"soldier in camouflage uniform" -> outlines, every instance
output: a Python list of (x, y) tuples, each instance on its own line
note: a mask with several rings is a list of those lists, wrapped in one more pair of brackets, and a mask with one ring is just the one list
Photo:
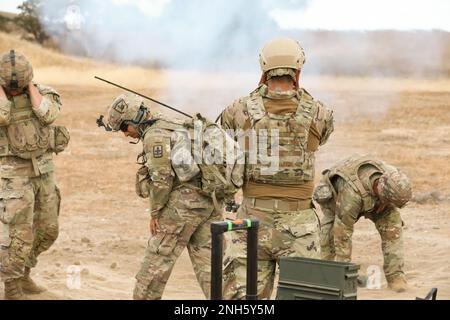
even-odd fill
[(127, 136), (143, 140), (143, 151), (140, 157), (142, 166), (138, 171), (136, 177), (136, 192), (140, 197), (149, 198), (150, 212), (151, 216), (150, 227), (152, 235), (148, 243), (144, 260), (136, 277), (137, 281), (134, 290), (134, 299), (161, 299), (166, 284), (176, 261), (186, 246), (187, 246), (197, 279), (205, 295), (208, 299), (210, 292), (210, 272), (211, 264), (210, 257), (211, 245), (210, 228), (211, 222), (223, 220), (222, 211), (217, 209), (211, 197), (202, 193), (200, 187), (202, 175), (194, 161), (189, 166), (173, 160), (179, 156), (184, 157), (183, 149), (173, 150), (179, 137), (176, 132), (184, 132), (185, 128), (182, 121), (166, 118), (159, 114), (151, 114), (144, 104), (142, 99), (135, 95), (125, 94), (115, 99), (108, 111), (108, 126), (114, 131), (121, 130)]
[(12, 50), (0, 58), (0, 174), (1, 178), (0, 195), (0, 274), (5, 286), (5, 299), (25, 299), (24, 293), (35, 294), (46, 290), (35, 284), (30, 277), (30, 269), (37, 265), (37, 255), (49, 249), (58, 236), (58, 219), (60, 203), (60, 194), (54, 179), (54, 165), (52, 159), (52, 152), (58, 153), (66, 147), (69, 140), (68, 131), (63, 127), (51, 125), (59, 114), (61, 106), (60, 98), (57, 92), (51, 88), (31, 82), (33, 77), (32, 67), (26, 57)]
[[(223, 127), (234, 131), (235, 139), (239, 140), (246, 151), (245, 182), (243, 189), (243, 202), (237, 214), (238, 219), (252, 217), (260, 220), (258, 260), (258, 299), (269, 299), (273, 290), (276, 265), (280, 257), (295, 256), (299, 257), (320, 258), (319, 231), (319, 220), (312, 205), (312, 196), (314, 185), (314, 155), (320, 145), (325, 144), (333, 130), (333, 120), (332, 111), (316, 100), (304, 89), (299, 87), (300, 72), (305, 60), (303, 49), (296, 41), (286, 38), (279, 38), (268, 43), (263, 49), (260, 55), (260, 62), (263, 74), (259, 86), (249, 96), (238, 99), (222, 113), (221, 122)], [(232, 258), (225, 269), (225, 289), (224, 296), (228, 299), (244, 299), (246, 289), (246, 267), (245, 234), (241, 232), (233, 239)], [(259, 153), (256, 161), (252, 161), (251, 143), (242, 143), (242, 137), (251, 134), (255, 132), (259, 140), (256, 145), (262, 146), (262, 153), (269, 156), (273, 153), (272, 146), (279, 144), (278, 167), (269, 169), (263, 154)], [(271, 138), (264, 142), (263, 137), (279, 134), (278, 143)]]
[(314, 198), (321, 206), (324, 216), (321, 222), (322, 227), (321, 238), (322, 255), (324, 259), (347, 262), (351, 260), (352, 241), (351, 240), (355, 223), (363, 216), (373, 221), (381, 237), (384, 260), (384, 270), (389, 287), (396, 292), (403, 292), (406, 288), (406, 281), (403, 269), (404, 265), (402, 230), (402, 222), (398, 208), (402, 208), (411, 198), (411, 188), (409, 180), (405, 174), (392, 166), (368, 156), (356, 156), (344, 160), (331, 168), (324, 171), (321, 182), (314, 192)]

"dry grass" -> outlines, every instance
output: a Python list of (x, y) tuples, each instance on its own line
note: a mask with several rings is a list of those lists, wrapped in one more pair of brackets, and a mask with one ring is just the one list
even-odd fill
[(400, 100), (387, 114), (385, 120), (389, 128), (394, 128), (399, 133), (383, 142), (388, 143), (388, 147), (381, 150), (381, 154), (389, 154), (392, 159), (400, 164), (409, 172), (417, 191), (429, 191), (438, 190), (445, 193), (450, 193), (450, 92), (423, 92), (406, 92), (402, 94)]
[(106, 86), (94, 78), (95, 75), (116, 81), (137, 88), (160, 87), (165, 85), (164, 75), (160, 72), (153, 70), (130, 66), (121, 66), (97, 62), (86, 58), (68, 56), (50, 49), (44, 48), (37, 44), (22, 40), (18, 35), (11, 35), (0, 32), (0, 52), (6, 52), (13, 48), (27, 56), (36, 71), (35, 74), (35, 81), (48, 84), (59, 85), (75, 85)]
[(10, 19), (14, 18), (15, 17), (17, 16), (15, 15), (17, 14), (8, 12), (0, 11), (0, 16)]
[(50, 67), (48, 66), (57, 67), (63, 67), (81, 70), (92, 67), (94, 63), (87, 59), (72, 57), (68, 56), (40, 46), (38, 44), (22, 40), (19, 35), (12, 34), (0, 33), (0, 52), (6, 52), (12, 49), (14, 49), (26, 55), (35, 68)]

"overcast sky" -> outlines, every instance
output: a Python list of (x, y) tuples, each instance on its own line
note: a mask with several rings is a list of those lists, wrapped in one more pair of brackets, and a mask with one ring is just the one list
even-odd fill
[[(285, 4), (283, 8), (271, 10), (270, 15), (282, 28), (342, 30), (374, 30), (383, 29), (406, 30), (425, 30), (438, 29), (450, 31), (450, 0), (308, 0), (287, 0), (293, 9), (287, 11)], [(164, 12), (164, 7), (171, 0), (113, 0), (118, 5), (131, 5), (137, 7), (149, 16), (156, 16)], [(17, 12), (17, 7), (23, 0), (0, 0), (0, 11)], [(306, 3), (306, 6), (300, 5)]]

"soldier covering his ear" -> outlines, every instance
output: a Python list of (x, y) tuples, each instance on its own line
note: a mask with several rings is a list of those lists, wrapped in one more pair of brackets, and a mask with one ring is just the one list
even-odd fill
[(60, 96), (54, 89), (33, 82), (33, 69), (27, 58), (13, 49), (1, 56), (0, 61), (0, 223), (0, 276), (5, 285), (5, 299), (24, 299), (26, 294), (35, 294), (45, 291), (30, 278), (30, 269), (36, 266), (38, 255), (49, 249), (58, 236), (58, 220), (61, 197), (54, 176), (53, 153), (59, 153), (65, 149), (69, 141), (69, 133), (65, 127), (52, 125), (60, 113), (61, 105)]

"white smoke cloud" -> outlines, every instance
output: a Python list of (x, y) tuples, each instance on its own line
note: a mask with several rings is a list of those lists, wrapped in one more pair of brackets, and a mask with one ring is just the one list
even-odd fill
[(315, 29), (340, 31), (345, 30), (431, 30), (436, 29), (450, 31), (450, 21), (449, 17), (450, 9), (450, 1), (446, 0), (394, 0), (341, 0), (337, 1), (333, 0), (315, 0), (308, 2), (306, 7), (299, 10), (289, 10), (278, 8), (271, 11), (271, 15), (283, 29), (298, 29), (315, 30)]
[[(384, 0), (373, 1), (289, 0), (206, 1), (202, 0), (106, 0), (102, 1), (76, 0), (66, 1), (48, 0), (42, 2), (40, 16), (47, 30), (66, 52), (87, 56), (103, 61), (107, 60), (146, 66), (158, 65), (168, 70), (198, 70), (204, 74), (187, 73), (183, 74), (167, 72), (170, 77), (168, 90), (161, 95), (162, 100), (197, 111), (205, 112), (208, 116), (215, 117), (219, 109), (232, 102), (235, 97), (248, 94), (258, 83), (260, 74), (258, 60), (258, 54), (264, 43), (275, 36), (286, 35), (299, 40), (306, 52), (306, 63), (302, 75), (319, 74), (373, 76), (419, 75), (448, 76), (450, 68), (447, 61), (450, 39), (449, 32), (428, 33), (424, 32), (413, 32), (367, 33), (358, 31), (343, 33), (304, 30), (318, 28), (338, 28), (346, 29), (361, 26), (382, 26), (384, 22), (405, 19), (404, 27), (415, 21), (413, 12), (419, 8), (416, 0), (407, 1), (412, 5), (399, 6), (404, 0), (388, 2)], [(67, 25), (67, 9), (74, 6), (80, 7), (80, 20), (70, 18), (72, 28)], [(445, 6), (437, 7), (439, 0), (428, 0), (430, 6), (446, 13)], [(432, 9), (423, 9), (423, 20), (429, 21)], [(302, 29), (282, 29), (290, 21), (298, 22), (289, 26)], [(443, 24), (440, 13), (436, 17), (436, 23)]]
[[(280, 31), (275, 21), (268, 15), (275, 1), (269, 0), (228, 1), (211, 1), (193, 0), (189, 1), (173, 0), (136, 1), (126, 0), (108, 0), (95, 2), (86, 0), (70, 1), (47, 0), (42, 3), (41, 18), (47, 30), (66, 51), (101, 59), (117, 60), (126, 63), (138, 63), (145, 65), (155, 62), (170, 68), (213, 69), (224, 69), (234, 66), (238, 68), (248, 65), (249, 57), (256, 57), (263, 43)], [(62, 17), (67, 16), (67, 7), (79, 6), (83, 22), (76, 32), (65, 24)]]
[(137, 7), (142, 12), (146, 15), (150, 17), (156, 17), (160, 16), (167, 5), (169, 4), (170, 0), (113, 0), (114, 5), (115, 4), (124, 5), (133, 5)]

